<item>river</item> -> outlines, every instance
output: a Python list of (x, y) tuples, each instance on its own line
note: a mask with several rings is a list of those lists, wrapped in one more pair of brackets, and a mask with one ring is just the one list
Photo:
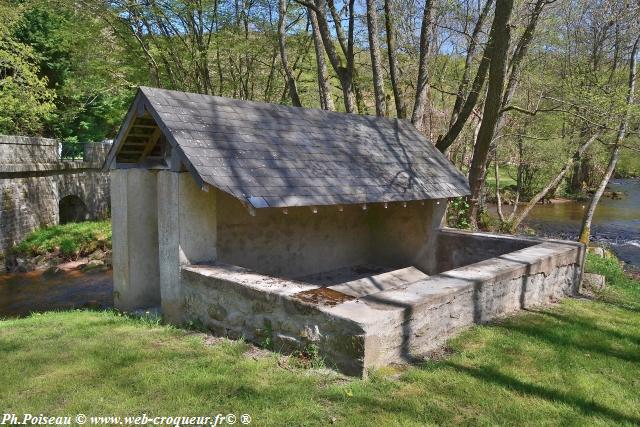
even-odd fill
[(102, 272), (98, 271), (86, 273), (76, 270), (71, 271), (64, 271), (54, 275), (48, 275), (42, 271), (35, 271), (27, 273), (4, 274), (0, 273), (0, 318), (7, 317), (22, 316), (34, 312), (53, 310), (66, 310), (80, 308), (90, 308), (101, 309), (113, 307), (113, 283), (111, 271)]
[[(632, 179), (616, 179), (609, 182), (609, 190), (617, 192), (622, 192), (626, 195), (620, 199), (602, 198), (595, 213), (592, 228), (592, 241), (602, 243), (611, 248), (619, 258), (635, 267), (640, 269), (640, 178)], [(543, 204), (535, 206), (524, 223), (535, 230), (539, 236), (562, 238), (573, 240), (577, 239), (582, 219), (589, 202), (568, 201), (559, 203)]]

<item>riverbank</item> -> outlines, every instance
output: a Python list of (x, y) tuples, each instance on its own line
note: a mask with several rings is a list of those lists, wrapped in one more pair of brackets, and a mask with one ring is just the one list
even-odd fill
[(25, 239), (9, 250), (4, 261), (7, 272), (25, 272), (46, 270), (52, 273), (76, 269), (85, 271), (95, 269), (107, 270), (111, 265), (111, 253), (112, 249), (111, 236), (111, 222), (107, 221), (89, 221), (78, 223), (71, 223), (39, 229), (29, 234)]
[[(609, 184), (609, 188), (617, 193), (624, 193), (624, 197), (610, 198), (602, 198), (595, 213), (592, 228), (591, 241), (598, 245), (610, 248), (614, 253), (632, 268), (640, 269), (640, 179), (614, 179)], [(560, 203), (539, 204), (535, 206), (522, 224), (540, 237), (546, 237), (573, 240), (577, 239), (585, 210), (588, 206), (588, 202), (567, 201)], [(490, 213), (495, 216), (495, 206), (490, 207)], [(509, 206), (505, 206), (505, 212), (509, 212)]]

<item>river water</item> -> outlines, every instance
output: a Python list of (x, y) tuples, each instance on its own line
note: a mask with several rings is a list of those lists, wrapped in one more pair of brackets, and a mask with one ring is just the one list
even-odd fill
[[(640, 269), (640, 178), (632, 179), (618, 179), (610, 181), (609, 190), (617, 192), (622, 192), (626, 195), (620, 199), (602, 198), (595, 213), (592, 228), (592, 241), (602, 243), (610, 247), (620, 259)], [(569, 201), (557, 203), (537, 205), (531, 212), (525, 223), (536, 231), (538, 235), (573, 240), (577, 239), (584, 214), (588, 206), (588, 201), (584, 202)]]
[(97, 271), (86, 273), (76, 270), (71, 271), (65, 271), (55, 275), (48, 275), (40, 270), (27, 273), (4, 274), (0, 273), (0, 318), (26, 315), (32, 312), (55, 310), (66, 310), (80, 308), (90, 308), (101, 309), (113, 307), (113, 283), (111, 271), (101, 272)]

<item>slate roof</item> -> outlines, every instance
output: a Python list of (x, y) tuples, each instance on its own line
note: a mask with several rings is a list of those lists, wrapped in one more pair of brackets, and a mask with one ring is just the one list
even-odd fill
[(141, 87), (135, 102), (142, 102), (170, 142), (181, 150), (196, 178), (259, 208), (406, 201), (455, 197), (470, 194), (467, 180), (432, 144), (407, 121), (284, 106), (152, 88)]

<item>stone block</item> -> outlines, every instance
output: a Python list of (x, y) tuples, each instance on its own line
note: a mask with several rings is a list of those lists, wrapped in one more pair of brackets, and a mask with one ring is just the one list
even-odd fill
[(591, 291), (595, 291), (602, 290), (606, 285), (606, 281), (605, 276), (597, 274), (591, 273), (583, 273), (582, 281), (582, 285), (583, 289)]
[(600, 257), (604, 257), (605, 253), (605, 252), (604, 248), (595, 246), (590, 246), (592, 247), (588, 247), (587, 251), (591, 254)]

